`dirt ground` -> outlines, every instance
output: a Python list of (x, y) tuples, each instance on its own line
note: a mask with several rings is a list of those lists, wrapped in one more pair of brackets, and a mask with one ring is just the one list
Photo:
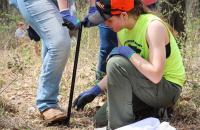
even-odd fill
[[(16, 49), (10, 50), (1, 50), (0, 53), (0, 129), (7, 130), (62, 130), (66, 129), (75, 130), (90, 130), (94, 129), (92, 124), (92, 118), (99, 105), (100, 107), (105, 99), (105, 96), (96, 98), (95, 101), (86, 106), (86, 108), (82, 111), (78, 112), (73, 109), (72, 112), (72, 116), (70, 124), (70, 128), (64, 125), (48, 126), (43, 122), (37, 109), (35, 103), (36, 89), (37, 91), (38, 76), (40, 71), (41, 61), (41, 57), (37, 57), (34, 52), (33, 44), (29, 43), (24, 43)], [(185, 58), (185, 62), (187, 62), (187, 68), (186, 70), (189, 76), (187, 78), (188, 80), (185, 85), (180, 99), (174, 110), (174, 113), (170, 122), (174, 126), (179, 130), (200, 130), (200, 100), (199, 73), (196, 74), (194, 73), (200, 70), (200, 57), (199, 55), (195, 57)], [(93, 45), (85, 44), (87, 45), (82, 45), (80, 55), (75, 88), (74, 98), (78, 96), (79, 93), (91, 87), (95, 82), (95, 72), (97, 57), (98, 45)], [(72, 45), (72, 50), (71, 55), (68, 61), (67, 66), (64, 72), (62, 80), (60, 85), (61, 87), (59, 98), (60, 104), (63, 109), (67, 110), (68, 99), (69, 95), (73, 62), (74, 53), (75, 45)]]

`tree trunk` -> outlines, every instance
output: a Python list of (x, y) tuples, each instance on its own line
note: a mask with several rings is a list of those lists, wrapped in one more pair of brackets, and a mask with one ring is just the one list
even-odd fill
[(7, 12), (8, 10), (8, 1), (6, 0), (0, 0), (0, 12)]
[(199, 0), (186, 0), (186, 6), (187, 16), (188, 18), (199, 17), (200, 15), (200, 4)]
[(184, 33), (185, 33), (185, 20), (186, 22), (185, 7), (186, 5), (185, 0), (161, 0), (160, 5), (160, 10), (161, 12), (164, 16), (169, 22), (172, 27), (181, 35)]

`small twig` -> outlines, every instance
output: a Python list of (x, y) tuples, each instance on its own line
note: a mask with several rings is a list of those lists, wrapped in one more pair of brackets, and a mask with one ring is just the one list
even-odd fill
[(10, 85), (16, 81), (19, 77), (17, 75), (15, 79), (14, 79), (6, 86), (0, 91), (0, 94), (4, 92), (7, 88), (9, 88)]

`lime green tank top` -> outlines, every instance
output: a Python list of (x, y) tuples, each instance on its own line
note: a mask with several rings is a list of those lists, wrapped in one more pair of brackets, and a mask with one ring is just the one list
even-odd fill
[[(124, 46), (129, 46), (135, 50), (140, 56), (147, 60), (148, 60), (149, 56), (149, 50), (148, 45), (146, 39), (146, 34), (149, 23), (153, 21), (154, 20), (158, 20), (165, 24), (166, 25), (160, 18), (152, 14), (142, 14), (144, 15), (140, 15), (135, 25), (132, 30), (124, 29), (123, 29), (117, 33), (118, 37), (119, 43)], [(169, 57), (167, 57), (164, 67), (164, 71), (163, 78), (178, 85), (183, 86), (183, 85), (185, 81), (185, 70), (183, 64), (182, 59), (179, 48), (178, 47), (176, 41), (174, 37), (167, 26), (166, 27), (168, 30), (170, 38), (170, 53)]]

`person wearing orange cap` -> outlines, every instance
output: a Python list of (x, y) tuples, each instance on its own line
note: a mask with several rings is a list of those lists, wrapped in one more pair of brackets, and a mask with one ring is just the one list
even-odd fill
[[(117, 36), (115, 32), (114, 32), (108, 27), (103, 23), (98, 25), (99, 29), (99, 35), (100, 39), (99, 44), (99, 58), (96, 73), (96, 77), (97, 81), (101, 80), (102, 78), (106, 73), (106, 61), (107, 57), (113, 48), (117, 46)], [(70, 15), (70, 13), (69, 9), (68, 9), (61, 11), (61, 13), (65, 22), (67, 23), (65, 24), (69, 26), (67, 27), (72, 30), (77, 29), (78, 29), (80, 25), (80, 21), (76, 16), (72, 15)], [(155, 4), (156, 5), (157, 0), (144, 0), (144, 4), (150, 8), (150, 9), (154, 10), (156, 8)], [(90, 6), (88, 10), (88, 16), (96, 11), (95, 2), (97, 0), (88, 0), (90, 4)], [(88, 25), (85, 24), (85, 27), (89, 27), (92, 25), (96, 25), (94, 24), (90, 24), (86, 22)], [(87, 19), (87, 16), (86, 17)]]
[[(170, 107), (174, 105), (179, 97), (185, 80), (185, 70), (183, 64), (181, 55), (175, 39), (171, 30), (167, 23), (149, 11), (141, 0), (99, 0), (96, 4), (98, 12), (96, 12), (87, 18), (92, 22), (97, 24), (103, 22), (115, 32), (117, 33), (120, 46), (113, 49), (109, 55), (106, 71), (107, 71), (107, 75), (95, 86), (79, 95), (74, 102), (74, 107), (78, 110), (83, 109), (86, 104), (94, 100), (94, 98), (107, 89), (107, 103), (98, 110), (94, 117), (94, 123), (97, 127), (108, 126), (108, 129), (115, 129), (130, 124), (147, 116), (151, 116), (148, 112), (157, 109)], [(144, 116), (145, 112), (148, 114)]]

